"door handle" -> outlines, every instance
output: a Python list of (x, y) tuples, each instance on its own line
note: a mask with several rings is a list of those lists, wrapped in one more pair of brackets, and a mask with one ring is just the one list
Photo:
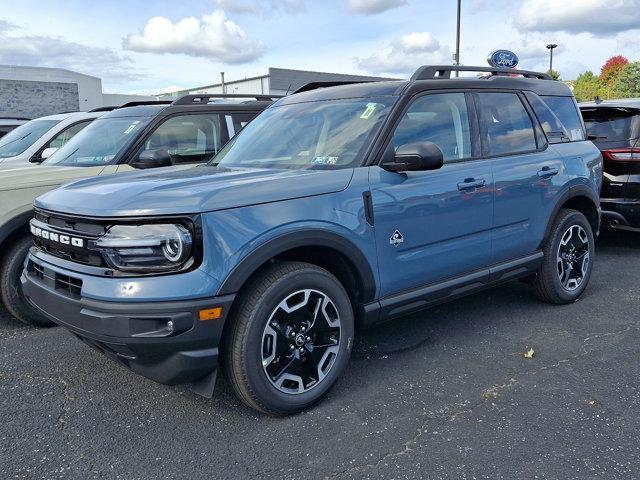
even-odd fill
[(558, 168), (545, 166), (540, 170), (537, 173), (538, 177), (543, 178), (549, 178), (559, 173), (559, 169)]
[(485, 186), (485, 179), (478, 179), (470, 178), (463, 181), (465, 182), (458, 183), (457, 186), (458, 190), (463, 191), (468, 191), (483, 187)]

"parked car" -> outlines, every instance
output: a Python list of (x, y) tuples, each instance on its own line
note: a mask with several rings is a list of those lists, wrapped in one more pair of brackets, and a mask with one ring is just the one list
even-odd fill
[(30, 119), (19, 117), (0, 117), (0, 139), (9, 132), (18, 127), (29, 121)]
[(28, 166), (30, 162), (34, 164), (41, 163), (67, 142), (76, 134), (105, 112), (102, 108), (96, 111), (68, 113), (52, 115), (32, 120), (16, 128), (0, 139), (0, 168), (12, 168), (18, 166)]
[[(600, 151), (586, 139), (578, 108), (567, 86), (542, 73), (477, 67), (421, 67), (409, 81), (376, 82), (317, 89), (283, 98), (262, 113), (207, 165), (178, 171), (163, 170), (79, 181), (38, 197), (31, 229), (35, 242), (22, 277), (26, 297), (48, 317), (99, 350), (142, 375), (166, 384), (187, 383), (197, 392), (211, 397), (220, 364), (239, 398), (251, 407), (274, 414), (296, 413), (321, 399), (342, 374), (353, 346), (354, 327), (374, 324), (513, 279), (529, 279), (541, 300), (557, 304), (573, 302), (584, 292), (592, 271), (595, 235), (599, 228)], [(449, 78), (455, 69), (491, 73), (487, 78)], [(580, 126), (573, 131), (559, 117)], [(563, 105), (564, 112), (554, 111), (549, 105)]]
[(603, 225), (607, 227), (636, 231), (640, 231), (640, 99), (622, 99), (583, 103), (579, 104), (586, 125), (587, 133), (602, 152), (604, 163), (603, 185), (601, 196), (602, 218)]
[[(83, 178), (155, 167), (177, 165), (187, 166), (208, 161), (232, 136), (271, 102), (267, 97), (251, 98), (236, 95), (238, 102), (226, 95), (220, 103), (215, 96), (187, 96), (172, 102), (133, 102), (105, 114), (83, 130), (38, 167), (0, 170), (0, 297), (7, 310), (18, 319), (37, 326), (54, 325), (25, 301), (20, 288), (19, 278), (28, 249), (33, 243), (30, 238), (28, 223), (32, 217), (33, 200), (39, 195), (64, 183)], [(72, 254), (70, 260), (76, 259)]]

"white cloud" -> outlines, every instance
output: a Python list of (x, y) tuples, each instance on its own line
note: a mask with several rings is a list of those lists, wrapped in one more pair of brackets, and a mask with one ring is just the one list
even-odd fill
[(451, 63), (452, 56), (447, 46), (442, 46), (429, 32), (414, 32), (402, 36), (374, 54), (368, 57), (354, 59), (359, 69), (378, 74), (400, 74), (409, 75), (422, 65), (433, 64)]
[(518, 28), (529, 31), (547, 32), (562, 31), (575, 34), (585, 32), (601, 36), (611, 36), (623, 31), (638, 28), (640, 21), (640, 0), (525, 0), (518, 12), (515, 23)]
[(229, 12), (239, 14), (246, 14), (266, 16), (272, 13), (281, 13), (285, 14), (298, 13), (305, 10), (305, 0), (213, 0), (217, 7)]
[(255, 60), (263, 55), (265, 48), (260, 42), (250, 39), (244, 31), (235, 23), (227, 18), (223, 11), (218, 10), (209, 15), (205, 15), (200, 19), (193, 17), (186, 17), (175, 23), (165, 17), (154, 17), (148, 20), (141, 35), (129, 35), (123, 39), (123, 48), (138, 52), (183, 54), (196, 57), (202, 57), (228, 64), (244, 64)]
[(354, 13), (366, 15), (371, 15), (381, 13), (407, 4), (407, 0), (346, 0), (350, 11)]
[(0, 19), (0, 64), (62, 68), (68, 69), (82, 73), (112, 80), (130, 80), (142, 76), (134, 70), (133, 63), (129, 57), (121, 55), (112, 49), (104, 47), (96, 47), (68, 41), (60, 37), (26, 34), (16, 25)]

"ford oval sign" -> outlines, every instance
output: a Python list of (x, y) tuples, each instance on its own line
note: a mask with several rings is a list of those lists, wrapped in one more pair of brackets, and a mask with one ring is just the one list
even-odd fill
[(488, 63), (493, 67), (508, 68), (515, 68), (518, 64), (519, 59), (515, 53), (508, 50), (496, 50), (491, 52), (487, 59)]

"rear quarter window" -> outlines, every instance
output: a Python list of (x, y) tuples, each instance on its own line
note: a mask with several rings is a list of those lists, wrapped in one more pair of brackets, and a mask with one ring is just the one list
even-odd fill
[(573, 97), (557, 96), (541, 96), (541, 98), (561, 122), (569, 134), (571, 141), (583, 141), (586, 137), (580, 114), (576, 103)]

